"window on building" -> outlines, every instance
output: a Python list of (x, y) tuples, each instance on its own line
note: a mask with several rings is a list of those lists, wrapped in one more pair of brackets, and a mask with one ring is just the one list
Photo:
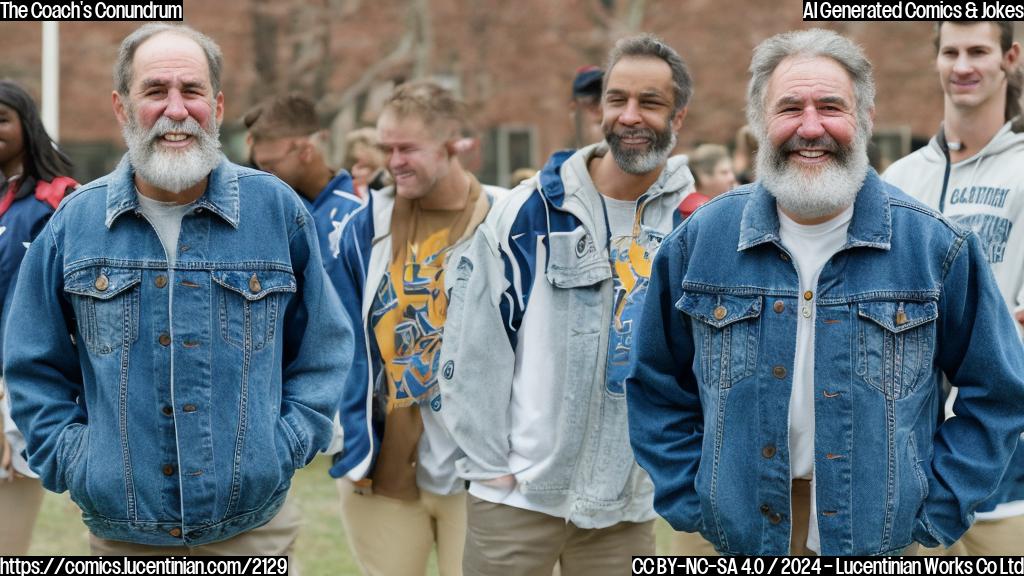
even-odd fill
[(873, 133), (869, 150), (869, 157), (874, 168), (881, 173), (891, 164), (897, 160), (909, 154), (912, 150), (912, 133), (909, 125), (903, 125), (889, 128), (877, 129)]
[(487, 130), (482, 142), (483, 162), (479, 175), (481, 182), (506, 187), (511, 186), (511, 173), (522, 168), (537, 168), (537, 138), (535, 126), (526, 125), (500, 125)]

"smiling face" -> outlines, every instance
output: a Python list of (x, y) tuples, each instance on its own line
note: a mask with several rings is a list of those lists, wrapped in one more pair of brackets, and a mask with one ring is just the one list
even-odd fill
[(24, 136), (20, 117), (16, 110), (0, 102), (0, 176), (7, 178), (21, 172), (24, 158)]
[(793, 217), (807, 221), (825, 218), (852, 204), (867, 172), (867, 134), (862, 126), (871, 124), (869, 120), (858, 122), (853, 82), (845, 69), (834, 60), (824, 57), (791, 56), (782, 61), (773, 72), (765, 96), (765, 124), (758, 153), (757, 171), (782, 208)]
[(671, 68), (665, 61), (655, 57), (623, 57), (609, 70), (602, 105), (603, 118), (602, 128), (611, 153), (620, 169), (631, 174), (645, 174), (659, 168), (670, 155), (676, 144), (676, 134), (681, 127), (686, 108), (674, 113), (675, 95)]
[(115, 113), (121, 126), (136, 175), (145, 182), (167, 192), (178, 193), (201, 182), (220, 161), (219, 142), (219, 122), (223, 115), (223, 94), (212, 94), (208, 65), (202, 48), (190, 39), (172, 32), (162, 32), (144, 41), (136, 50), (132, 64), (132, 81), (127, 96), (114, 91), (113, 97)]
[(1004, 53), (1000, 44), (1000, 31), (995, 23), (986, 22), (967, 24), (944, 22), (939, 30), (939, 43), (936, 65), (947, 104), (960, 109), (975, 109), (989, 106), (1001, 112), (1005, 105), (1007, 76), (1005, 71), (1016, 65), (1019, 58), (1020, 46), (1015, 43)]
[(813, 170), (835, 160), (836, 155), (850, 146), (857, 129), (853, 84), (845, 69), (832, 59), (821, 57), (791, 57), (781, 62), (772, 75), (766, 95), (766, 128), (770, 146), (780, 148), (789, 164), (801, 170)]
[(447, 175), (450, 168), (451, 158), (445, 141), (434, 136), (429, 126), (416, 114), (398, 115), (393, 109), (385, 109), (378, 119), (378, 146), (384, 156), (386, 164), (395, 184), (396, 194), (410, 200), (426, 197), (442, 178)]

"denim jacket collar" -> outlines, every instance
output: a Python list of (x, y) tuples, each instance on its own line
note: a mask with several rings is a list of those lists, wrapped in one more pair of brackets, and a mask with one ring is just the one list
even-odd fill
[[(195, 203), (197, 207), (202, 207), (219, 216), (236, 229), (239, 223), (239, 191), (236, 171), (223, 155), (220, 163), (209, 175), (207, 187), (202, 196)], [(137, 210), (139, 206), (134, 178), (134, 170), (126, 153), (108, 180), (105, 226), (109, 229), (117, 218), (126, 212)]]
[[(843, 249), (855, 247), (868, 247), (889, 250), (892, 230), (891, 225), (890, 202), (885, 186), (874, 169), (869, 169), (854, 204), (854, 212), (847, 232), (847, 242)], [(743, 212), (737, 250), (740, 251), (769, 242), (780, 243), (779, 222), (775, 199), (759, 180), (755, 185), (752, 195)]]

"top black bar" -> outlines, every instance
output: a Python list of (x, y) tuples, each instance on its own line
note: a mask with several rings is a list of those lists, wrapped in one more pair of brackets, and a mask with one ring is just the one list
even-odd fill
[(183, 0), (0, 0), (0, 21), (180, 21), (184, 20), (183, 7)]
[(984, 20), (1024, 20), (1024, 0), (803, 0), (803, 21), (893, 21)]

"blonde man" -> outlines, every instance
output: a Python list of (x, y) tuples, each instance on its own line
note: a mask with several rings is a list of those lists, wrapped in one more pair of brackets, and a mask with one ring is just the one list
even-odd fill
[(352, 550), (365, 575), (400, 576), (424, 574), (431, 549), (436, 547), (441, 576), (460, 575), (466, 522), (464, 485), (454, 469), (459, 452), (439, 414), (441, 399), (437, 382), (439, 353), (448, 305), (444, 282), (449, 256), (469, 238), (489, 211), (493, 189), (480, 185), (458, 159), (465, 107), (450, 91), (427, 81), (400, 86), (386, 104), (377, 124), (378, 143), (395, 184), (382, 190), (371, 190), (365, 206), (356, 211), (341, 232), (340, 253), (328, 271), (359, 333), (354, 368), (346, 380), (338, 411), (345, 432), (344, 446), (329, 473), (339, 479), (343, 520)]

